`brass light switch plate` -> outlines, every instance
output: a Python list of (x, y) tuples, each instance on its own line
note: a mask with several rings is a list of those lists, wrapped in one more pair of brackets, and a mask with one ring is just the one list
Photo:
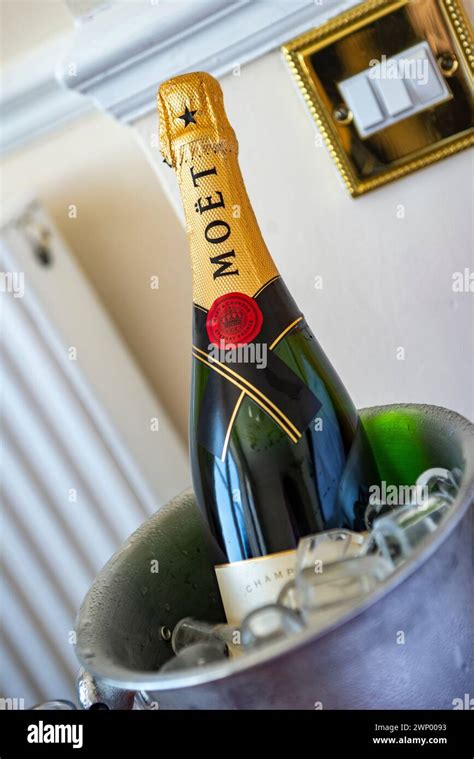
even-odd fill
[(283, 51), (340, 172), (351, 194), (357, 196), (466, 148), (474, 143), (472, 100), (474, 61), (472, 38), (463, 10), (456, 0), (369, 0), (284, 45)]

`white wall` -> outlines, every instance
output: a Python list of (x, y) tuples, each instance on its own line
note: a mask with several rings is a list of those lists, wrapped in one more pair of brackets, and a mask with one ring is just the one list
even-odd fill
[(65, 31), (73, 29), (73, 18), (63, 0), (1, 0), (0, 8), (1, 26), (0, 36), (1, 42), (0, 66), (13, 59), (28, 53), (37, 45), (41, 44), (52, 37)]
[[(36, 195), (41, 201), (91, 283), (140, 367), (184, 440), (187, 434), (188, 392), (191, 359), (190, 348), (191, 285), (187, 257), (187, 245), (178, 221), (170, 211), (168, 201), (131, 130), (98, 111), (8, 156), (1, 164), (0, 200), (5, 209), (20, 204), (25, 197)], [(150, 283), (153, 276), (159, 276), (159, 290), (151, 289)], [(70, 206), (75, 206), (76, 214), (71, 217)]]
[[(222, 80), (226, 106), (240, 143), (241, 167), (265, 238), (281, 272), (309, 322), (359, 407), (396, 402), (432, 403), (454, 409), (470, 418), (474, 417), (473, 380), (473, 293), (452, 291), (452, 273), (473, 267), (472, 194), (472, 157), (467, 151), (354, 200), (349, 196), (307, 110), (279, 51), (275, 51), (242, 68), (240, 76), (229, 75)], [(149, 115), (135, 124), (160, 179), (179, 207), (174, 174), (162, 162), (158, 149), (150, 147), (158, 129), (155, 115)], [(323, 290), (314, 288), (315, 276), (323, 276)], [(405, 360), (396, 359), (399, 346), (405, 349)]]

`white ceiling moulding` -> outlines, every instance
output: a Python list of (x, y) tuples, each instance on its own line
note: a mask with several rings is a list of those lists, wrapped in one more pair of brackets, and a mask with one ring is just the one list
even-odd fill
[(205, 70), (219, 77), (277, 47), (293, 37), (356, 4), (359, 0), (127, 0), (120, 2), (87, 3), (95, 13), (84, 15), (71, 34), (10, 69), (4, 76), (0, 102), (3, 124), (0, 140), (0, 151), (6, 152), (87, 112), (94, 104), (122, 121), (131, 122), (155, 109), (156, 86), (171, 76), (193, 70)]
[(65, 0), (67, 6), (77, 22), (82, 23), (90, 18), (97, 13), (103, 11), (114, 2), (117, 0)]
[(237, 65), (244, 65), (314, 25), (318, 25), (356, 2), (351, 0), (235, 0), (148, 0), (144, 3), (127, 3), (111, 7), (77, 30), (71, 48), (61, 64), (61, 77), (66, 86), (92, 97), (99, 106), (123, 121), (131, 122), (154, 109), (157, 85), (171, 76), (193, 70), (205, 70), (218, 77), (230, 72)]
[(1, 121), (0, 134), (0, 153), (8, 153), (82, 115), (91, 109), (91, 103), (78, 93), (66, 88), (59, 83), (56, 77), (56, 65), (70, 42), (70, 38), (60, 37), (19, 60), (6, 66), (1, 75), (0, 102)]

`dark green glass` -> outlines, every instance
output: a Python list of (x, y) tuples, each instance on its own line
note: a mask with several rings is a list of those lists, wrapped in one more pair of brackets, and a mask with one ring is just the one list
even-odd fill
[(378, 474), (370, 446), (356, 410), (347, 392), (306, 323), (302, 322), (276, 346), (275, 352), (305, 383), (321, 401), (322, 405), (316, 417), (297, 443), (292, 443), (271, 418), (249, 398), (244, 399), (235, 420), (225, 461), (205, 450), (196, 439), (195, 429), (210, 369), (199, 362), (194, 361), (191, 409), (191, 454), (194, 486), (198, 500), (228, 563), (295, 548), (301, 537), (335, 527), (344, 527), (356, 530), (365, 530), (364, 515), (370, 485), (378, 483)]

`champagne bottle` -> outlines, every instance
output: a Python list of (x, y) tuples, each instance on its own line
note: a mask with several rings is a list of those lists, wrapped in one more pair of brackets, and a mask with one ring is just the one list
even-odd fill
[(185, 213), (193, 273), (193, 363), (190, 426), (190, 446), (194, 491), (223, 555), (223, 563), (215, 569), (229, 623), (237, 621), (254, 606), (274, 600), (283, 583), (291, 578), (294, 568), (294, 551), (300, 537), (338, 526), (362, 531), (369, 486), (378, 481), (373, 455), (353, 403), (284, 284), (264, 242), (243, 183), (238, 162), (238, 143), (224, 111), (222, 91), (217, 81), (206, 73), (191, 73), (171, 79), (160, 87), (158, 98), (161, 149), (164, 160), (176, 170)]

